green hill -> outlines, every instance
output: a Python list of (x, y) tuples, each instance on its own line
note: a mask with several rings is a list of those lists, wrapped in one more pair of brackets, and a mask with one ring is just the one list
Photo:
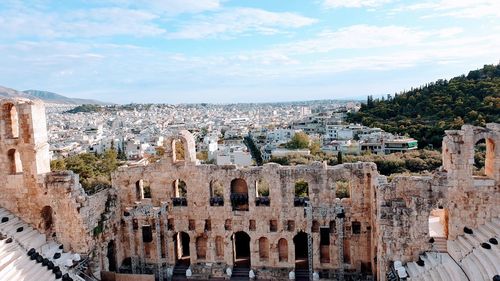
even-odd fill
[(498, 65), (485, 65), (482, 69), (470, 71), (468, 75), (464, 75), (447, 80), (439, 80), (409, 91), (398, 93), (393, 96), (389, 95), (385, 98), (375, 99), (370, 95), (366, 103), (362, 104), (360, 111), (348, 116), (348, 122), (359, 122), (368, 126), (379, 127), (389, 132), (409, 135), (417, 139), (421, 148), (430, 145), (440, 148), (444, 130), (453, 129), (458, 129), (464, 124), (483, 126), (490, 122), (500, 122), (500, 64)]

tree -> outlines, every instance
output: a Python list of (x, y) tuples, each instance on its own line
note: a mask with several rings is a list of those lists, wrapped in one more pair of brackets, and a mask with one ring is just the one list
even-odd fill
[(92, 153), (85, 153), (72, 156), (59, 160), (55, 160), (51, 162), (51, 167), (55, 170), (70, 170), (79, 175), (80, 182), (85, 191), (90, 194), (94, 193), (104, 188), (111, 187), (111, 173), (117, 169), (119, 165), (117, 158), (117, 151), (110, 149), (99, 155)]
[(305, 149), (309, 148), (310, 140), (308, 135), (303, 132), (298, 132), (292, 137), (291, 141), (287, 143), (285, 147), (289, 149)]
[(321, 146), (319, 141), (314, 141), (314, 143), (313, 141), (309, 147), (311, 154), (316, 155), (320, 154), (321, 152)]
[(442, 136), (445, 130), (458, 129), (464, 124), (483, 126), (487, 123), (500, 123), (500, 117), (498, 113), (500, 109), (500, 64), (497, 65), (485, 65), (482, 69), (471, 71), (468, 76), (463, 75), (447, 80), (441, 79), (433, 83), (429, 83), (398, 94), (384, 100), (380, 99), (375, 99), (370, 95), (357, 113), (348, 114), (347, 122), (360, 122), (367, 126), (378, 127), (388, 132), (403, 134), (407, 133), (417, 139), (421, 148), (431, 146), (437, 148), (441, 147)]
[(127, 160), (127, 157), (125, 152), (123, 148), (123, 145), (122, 145), (118, 147), (118, 151), (117, 152), (119, 161), (120, 160)]
[(180, 141), (175, 141), (175, 151), (176, 159), (179, 160), (185, 160), (185, 151), (183, 143)]
[(302, 180), (298, 180), (295, 184), (294, 193), (295, 193), (295, 197), (307, 197), (308, 195), (308, 184), (305, 180), (301, 179)]
[(342, 152), (340, 150), (337, 155), (337, 164), (342, 164), (343, 162), (342, 156)]
[(207, 161), (208, 159), (208, 152), (206, 151), (201, 151), (196, 154), (198, 160)]
[(62, 159), (51, 160), (50, 166), (52, 171), (61, 171), (66, 170), (66, 165), (64, 160)]

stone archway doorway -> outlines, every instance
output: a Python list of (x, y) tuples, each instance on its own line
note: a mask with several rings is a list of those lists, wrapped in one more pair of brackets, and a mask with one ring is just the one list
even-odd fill
[(236, 232), (233, 236), (233, 245), (234, 267), (236, 268), (250, 268), (251, 264), (250, 240), (250, 238), (248, 234), (242, 231)]
[(175, 254), (176, 264), (190, 265), (190, 238), (188, 234), (184, 232), (179, 232), (174, 235)]
[(40, 214), (41, 214), (42, 224), (41, 228), (43, 232), (48, 236), (46, 237), (52, 237), (52, 236), (54, 232), (54, 227), (53, 210), (50, 206), (46, 206), (44, 207), (43, 207)]
[(293, 239), (294, 244), (295, 248), (295, 268), (298, 269), (308, 269), (309, 264), (308, 255), (308, 237), (306, 233), (304, 232), (299, 232)]

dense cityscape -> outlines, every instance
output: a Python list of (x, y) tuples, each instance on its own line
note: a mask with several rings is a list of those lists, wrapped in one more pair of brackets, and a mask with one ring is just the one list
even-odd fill
[(345, 118), (347, 114), (357, 112), (360, 107), (360, 101), (317, 101), (298, 103), (212, 105), (208, 104), (188, 105), (133, 105), (99, 107), (96, 112), (88, 112), (68, 113), (75, 106), (61, 105), (47, 105), (50, 150), (54, 159), (87, 152), (101, 154), (108, 149), (114, 148), (124, 154), (126, 160), (139, 160), (156, 155), (164, 140), (182, 130), (190, 131), (197, 141), (196, 151), (201, 154), (201, 160), (221, 165), (232, 164), (247, 166), (256, 164), (245, 142), (245, 137), (250, 137), (257, 147), (264, 160), (269, 160), (273, 157), (281, 157), (292, 154), (311, 154), (307, 146), (300, 149), (289, 149), (284, 146), (290, 142), (296, 133), (304, 132), (311, 140), (319, 142), (321, 151), (336, 154), (340, 153), (357, 155), (369, 151), (376, 154), (383, 154), (417, 149), (417, 141), (407, 136), (398, 136), (385, 132), (378, 128), (371, 128), (356, 124), (347, 124)]

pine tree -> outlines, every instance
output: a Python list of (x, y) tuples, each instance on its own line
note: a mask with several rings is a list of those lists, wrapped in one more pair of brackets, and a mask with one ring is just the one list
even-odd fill
[(342, 156), (342, 152), (340, 150), (337, 155), (337, 162), (338, 164), (342, 164), (343, 162)]

